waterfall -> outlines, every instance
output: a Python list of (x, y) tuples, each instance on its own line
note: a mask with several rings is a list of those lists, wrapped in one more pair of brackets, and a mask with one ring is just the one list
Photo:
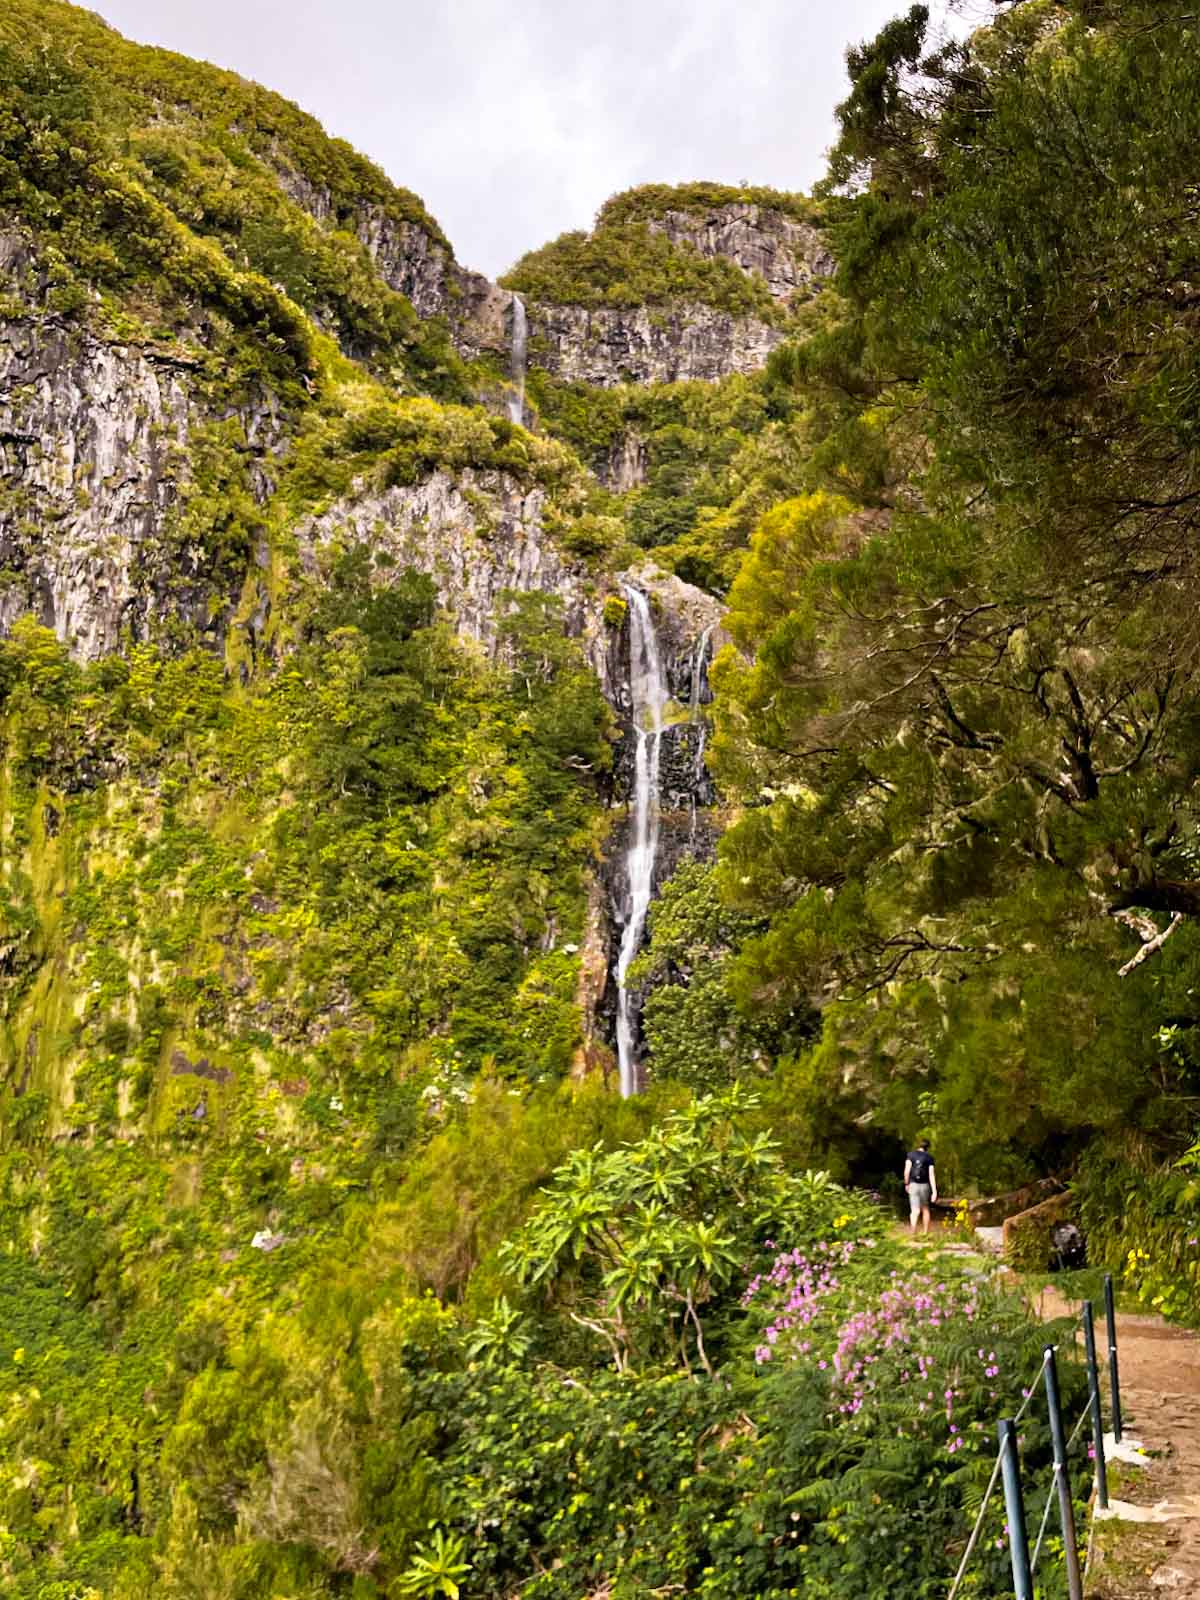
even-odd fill
[(704, 683), (704, 672), (707, 659), (709, 643), (715, 624), (710, 623), (702, 632), (698, 639), (692, 663), (689, 717), (691, 725), (697, 729), (695, 753), (693, 759), (693, 776), (697, 781), (702, 778), (704, 771), (704, 756), (707, 742), (708, 722), (701, 709), (701, 695)]
[(692, 662), (689, 713), (689, 722), (694, 730), (695, 744), (692, 761), (691, 824), (691, 838), (694, 846), (696, 840), (698, 797), (705, 775), (704, 759), (709, 728), (708, 719), (702, 710), (701, 701), (709, 643), (715, 624), (709, 624), (699, 636)]
[(512, 318), (510, 360), (510, 379), (514, 392), (509, 396), (508, 409), (510, 420), (520, 425), (524, 422), (527, 339), (527, 320), (525, 308), (520, 296), (512, 294)]
[(659, 824), (659, 771), (664, 712), (669, 693), (659, 654), (657, 640), (646, 595), (622, 583), (628, 606), (630, 645), (630, 685), (635, 746), (635, 780), (631, 831), (626, 863), (630, 907), (622, 935), (617, 966), (617, 1035), (621, 1094), (625, 1097), (637, 1091), (636, 1021), (633, 1002), (625, 984), (626, 974), (642, 943), (652, 893)]

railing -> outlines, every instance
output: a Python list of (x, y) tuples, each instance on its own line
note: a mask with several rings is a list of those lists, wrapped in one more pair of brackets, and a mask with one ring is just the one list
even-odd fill
[[(1067, 1454), (1086, 1423), (1091, 1422), (1097, 1506), (1107, 1510), (1109, 1502), (1101, 1394), (1092, 1301), (1086, 1301), (1075, 1324), (1083, 1327), (1088, 1379), (1088, 1400), (1069, 1437), (1065, 1436), (1055, 1346), (1046, 1345), (1040, 1371), (1027, 1387), (1026, 1397), (1014, 1417), (997, 1420), (998, 1452), (980, 1510), (947, 1599), (956, 1600), (979, 1540), (989, 1503), (998, 1481), (1003, 1481), (1015, 1600), (1033, 1600), (1033, 1582), (1053, 1507), (1057, 1502), (1064, 1549), (1069, 1600), (1083, 1600), (1083, 1587)], [(1038, 1378), (1043, 1379), (1053, 1457), (1052, 1477), (1031, 1557), (1019, 1458), (1017, 1428), (1037, 1393)], [(1105, 1295), (1111, 1411), (1114, 1441), (1120, 1444), (1122, 1433), (1116, 1324), (1111, 1274), (1105, 1276)]]

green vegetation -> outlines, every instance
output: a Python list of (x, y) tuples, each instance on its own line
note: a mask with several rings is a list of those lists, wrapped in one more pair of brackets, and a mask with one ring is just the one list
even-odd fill
[(747, 272), (722, 257), (706, 257), (687, 240), (675, 241), (654, 225), (670, 213), (692, 214), (700, 219), (708, 212), (724, 206), (753, 205), (814, 225), (824, 216), (820, 204), (800, 195), (759, 187), (735, 187), (702, 182), (676, 186), (648, 185), (611, 197), (600, 210), (592, 232), (572, 231), (523, 256), (500, 282), (537, 303), (595, 308), (662, 307), (695, 301), (737, 317), (755, 317), (770, 324), (788, 320), (759, 275)]
[[(827, 1358), (854, 1333), (866, 1371), (877, 1357), (862, 1339), (863, 1316), (896, 1322), (896, 1300), (913, 1300), (870, 1207), (818, 1175), (792, 1173), (766, 1138), (740, 1127), (753, 1105), (732, 1096), (679, 1108), (556, 1089), (526, 1097), (485, 1081), (444, 1122), (397, 1192), (384, 1159), (350, 1182), (358, 1145), (349, 1106), (279, 1157), (227, 1137), (174, 1159), (151, 1186), (151, 1149), (116, 1140), (58, 1149), (39, 1203), (41, 1260), (0, 1270), (0, 1300), (11, 1345), (0, 1368), (5, 1459), (18, 1469), (5, 1484), (3, 1566), (8, 1591), (21, 1599), (75, 1589), (127, 1599), (159, 1593), (256, 1597), (297, 1590), (314, 1596), (528, 1592), (561, 1600), (601, 1581), (628, 1599), (669, 1582), (699, 1593), (787, 1597), (799, 1583), (837, 1600), (947, 1576), (991, 1457), (990, 1418), (1035, 1367), (1040, 1334), (1003, 1295), (946, 1267), (944, 1325), (907, 1322), (903, 1337), (939, 1395), (928, 1427), (899, 1442), (896, 1427), (914, 1416), (898, 1381), (879, 1382), (872, 1405), (851, 1410), (843, 1374)], [(510, 1244), (460, 1275), (504, 1291), (476, 1308), (420, 1294), (411, 1274), (415, 1251), (429, 1257), (434, 1177), (443, 1227), (467, 1213)], [(812, 1261), (812, 1353), (778, 1344), (768, 1365), (759, 1348), (778, 1322), (777, 1286)], [(878, 1548), (862, 1541), (884, 1485), (897, 1512), (919, 1504), (923, 1521)], [(22, 1217), (31, 1161), (8, 1160), (5, 1221)], [(1027, 1441), (1029, 1470), (1044, 1465), (1045, 1438), (1035, 1425)], [(793, 1245), (783, 1253), (764, 1240), (784, 1228)], [(440, 1251), (448, 1264), (462, 1246), (445, 1234)], [(720, 1381), (687, 1374), (711, 1364)]]
[(763, 322), (777, 322), (783, 315), (762, 279), (749, 275), (722, 257), (704, 257), (686, 241), (678, 244), (641, 221), (598, 224), (595, 232), (572, 231), (523, 256), (501, 280), (503, 286), (515, 290), (535, 303), (578, 306), (588, 309), (658, 307), (697, 302), (738, 317), (756, 317)]
[[(305, 311), (335, 332), (344, 349), (399, 382), (455, 399), (469, 397), (465, 371), (442, 326), (421, 323), (406, 298), (384, 285), (355, 231), (372, 208), (395, 224), (417, 226), (450, 255), (449, 248), (415, 196), (394, 188), (381, 173), (286, 101), (226, 72), (125, 41), (92, 14), (48, 0), (13, 0), (0, 23), (0, 207), (32, 229), (49, 308), (79, 313), (99, 290), (99, 312), (122, 336), (178, 340), (226, 391), (266, 381), (290, 399), (317, 374), (317, 360)], [(293, 196), (310, 197), (320, 221)]]
[(759, 518), (800, 482), (825, 482), (823, 463), (814, 459), (808, 408), (794, 388), (777, 382), (773, 373), (732, 376), (710, 383), (696, 381), (662, 385), (621, 385), (603, 389), (564, 383), (534, 368), (527, 390), (543, 428), (572, 447), (595, 472), (610, 475), (613, 462), (632, 443), (644, 481), (622, 495), (620, 506), (629, 542), (686, 580), (715, 593), (727, 591)]
[[(1200, 430), (1194, 342), (1200, 66), (1194, 21), (1146, 3), (1015, 4), (967, 43), (928, 53), (921, 5), (856, 51), (824, 200), (699, 184), (616, 196), (590, 236), (568, 236), (519, 263), (510, 284), (551, 303), (666, 309), (687, 300), (765, 316), (765, 286), (651, 228), (666, 210), (764, 204), (832, 229), (839, 281), (795, 316), (766, 373), (712, 383), (592, 391), (529, 374), (545, 437), (478, 408), (447, 331), (386, 286), (356, 232), (367, 214), (449, 250), (419, 204), (281, 100), (225, 74), (124, 43), (93, 16), (46, 0), (15, 0), (0, 23), (0, 207), (21, 240), (4, 317), (149, 352), (182, 375), (188, 432), (161, 440), (165, 510), (131, 561), (137, 599), (119, 652), (82, 662), (31, 614), (13, 621), (0, 652), (0, 1584), (18, 1600), (352, 1600), (705, 1596), (715, 1600), (861, 1600), (946, 1591), (991, 1469), (994, 1424), (1037, 1370), (1044, 1333), (988, 1274), (898, 1244), (859, 1183), (894, 1167), (903, 1135), (928, 1130), (946, 1189), (990, 1188), (1058, 1170), (1100, 1262), (1143, 1304), (1200, 1322), (1197, 783), (1200, 751), (1194, 608)], [(729, 598), (709, 749), (728, 827), (717, 861), (684, 864), (657, 899), (632, 981), (645, 986), (650, 1092), (625, 1102), (582, 1073), (595, 868), (605, 842), (615, 723), (557, 595), (501, 589), (473, 641), (452, 626), (519, 503), (613, 647), (627, 616), (614, 579), (636, 551)], [(25, 482), (13, 483), (14, 564), (57, 536)], [(1000, 1517), (980, 1547), (979, 1593), (1005, 1581)], [(636, 456), (642, 479), (617, 495), (586, 475)], [(1046, 1435), (1031, 1413), (1025, 1469), (1045, 1469)]]
[(760, 1001), (742, 1006), (732, 983), (732, 954), (761, 928), (752, 916), (730, 910), (719, 897), (714, 868), (688, 860), (672, 876), (651, 909), (649, 944), (630, 971), (634, 984), (650, 983), (642, 1018), (656, 1073), (702, 1092), (747, 1076), (761, 1076), (777, 1070), (783, 1058), (810, 1039), (819, 1021), (812, 1006), (790, 1004), (774, 1013)]
[(1194, 1212), (1185, 1183), (1148, 1175), (1192, 1144), (1197, 1090), (1195, 826), (1197, 690), (1191, 641), (1197, 423), (1187, 266), (1196, 251), (1196, 214), (1175, 178), (1198, 131), (1195, 22), (1143, 5), (1048, 6), (1030, 0), (964, 45), (927, 55), (923, 6), (855, 53), (832, 177), (863, 192), (829, 199), (841, 273), (820, 325), (772, 363), (772, 380), (802, 394), (825, 483), (809, 481), (761, 520), (731, 591), (730, 629), (740, 649), (717, 665), (716, 774), (749, 807), (722, 844), (721, 885), (730, 905), (769, 923), (740, 946), (732, 981), (751, 1000), (829, 995), (819, 1044), (799, 1063), (794, 1086), (836, 1159), (861, 1160), (863, 1127), (929, 1128), (946, 1184), (996, 1188), (1042, 1170), (1077, 1171), (1096, 1246), (1115, 1265), (1142, 1243), (1183, 1303)]
[(801, 194), (752, 185), (731, 186), (710, 182), (696, 182), (676, 185), (648, 184), (611, 196), (597, 214), (597, 228), (659, 219), (671, 212), (703, 214), (720, 208), (737, 205), (754, 205), (798, 221), (817, 224), (824, 213), (821, 204)]

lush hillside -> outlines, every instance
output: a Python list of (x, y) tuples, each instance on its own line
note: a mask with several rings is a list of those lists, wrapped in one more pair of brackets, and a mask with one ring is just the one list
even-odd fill
[[(928, 1131), (945, 1187), (971, 1194), (1053, 1172), (1068, 1180), (1094, 1256), (1177, 1316), (1200, 1316), (1196, 1285), (1197, 693), (1193, 591), (1200, 433), (1195, 357), (1199, 71), (1195, 20), (1148, 4), (1023, 0), (966, 43), (933, 48), (922, 5), (847, 56), (851, 82), (821, 199), (700, 183), (614, 196), (591, 231), (531, 251), (500, 288), (463, 271), (421, 203), (284, 101), (227, 73), (128, 43), (89, 13), (49, 0), (11, 0), (0, 22), (0, 1581), (19, 1600), (633, 1599), (649, 1594), (859, 1600), (947, 1591), (991, 1468), (995, 1422), (1039, 1365), (1044, 1333), (995, 1279), (898, 1248), (887, 1226), (903, 1139)], [(617, 949), (630, 922), (639, 804), (651, 794), (649, 937), (628, 970), (646, 1093), (612, 1090)], [(517, 292), (529, 299), (525, 408), (505, 386)], [(972, 1570), (981, 1595), (1006, 1582), (999, 1511)], [(1045, 1468), (1048, 1443), (1035, 1415), (1023, 1437), (1027, 1470)]]
[(262, 378), (279, 385), (314, 380), (319, 363), (302, 310), (338, 338), (344, 349), (397, 377), (457, 399), (468, 393), (445, 331), (419, 322), (407, 300), (381, 281), (356, 230), (369, 207), (397, 224), (412, 223), (448, 251), (449, 247), (420, 202), (282, 98), (230, 73), (124, 40), (93, 14), (46, 0), (14, 0), (0, 20), (0, 62), (6, 87), (0, 142), (0, 208), (36, 231), (46, 304), (69, 314), (97, 296), (97, 308), (123, 336), (174, 337), (218, 356), (227, 386)]

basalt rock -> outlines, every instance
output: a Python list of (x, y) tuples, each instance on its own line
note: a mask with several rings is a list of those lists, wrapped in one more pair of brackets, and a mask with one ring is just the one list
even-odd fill
[(686, 209), (670, 210), (647, 223), (651, 230), (666, 234), (674, 243), (689, 246), (706, 258), (721, 257), (762, 278), (771, 294), (782, 306), (810, 296), (821, 279), (831, 276), (835, 265), (823, 230), (770, 208), (755, 204), (731, 204), (700, 211)]
[[(7, 632), (17, 617), (31, 613), (83, 658), (92, 659), (117, 649), (123, 636), (143, 638), (167, 618), (184, 620), (199, 636), (218, 641), (241, 582), (211, 540), (174, 532), (191, 477), (189, 451), (199, 430), (217, 420), (200, 390), (195, 361), (178, 351), (104, 339), (83, 325), (30, 309), (30, 315), (0, 318), (0, 632)], [(266, 400), (240, 414), (247, 488), (262, 498), (268, 485), (256, 459), (277, 446), (279, 429), (273, 406)]]
[(624, 383), (667, 383), (691, 379), (712, 380), (760, 369), (785, 336), (784, 330), (752, 318), (739, 317), (700, 303), (682, 303), (663, 308), (598, 308), (529, 304), (529, 362), (561, 380), (603, 387)]
[(339, 502), (316, 518), (302, 524), (297, 533), (302, 564), (311, 574), (319, 572), (322, 552), (351, 543), (387, 552), (394, 564), (378, 571), (381, 583), (388, 573), (413, 568), (434, 579), (440, 601), (460, 634), (478, 641), (490, 656), (497, 652), (499, 626), (505, 612), (504, 591), (541, 592), (562, 601), (565, 630), (580, 638), (599, 667), (605, 652), (598, 599), (584, 569), (566, 559), (544, 526), (545, 491), (525, 488), (502, 473), (465, 471), (455, 477), (438, 470), (420, 484), (373, 491)]

